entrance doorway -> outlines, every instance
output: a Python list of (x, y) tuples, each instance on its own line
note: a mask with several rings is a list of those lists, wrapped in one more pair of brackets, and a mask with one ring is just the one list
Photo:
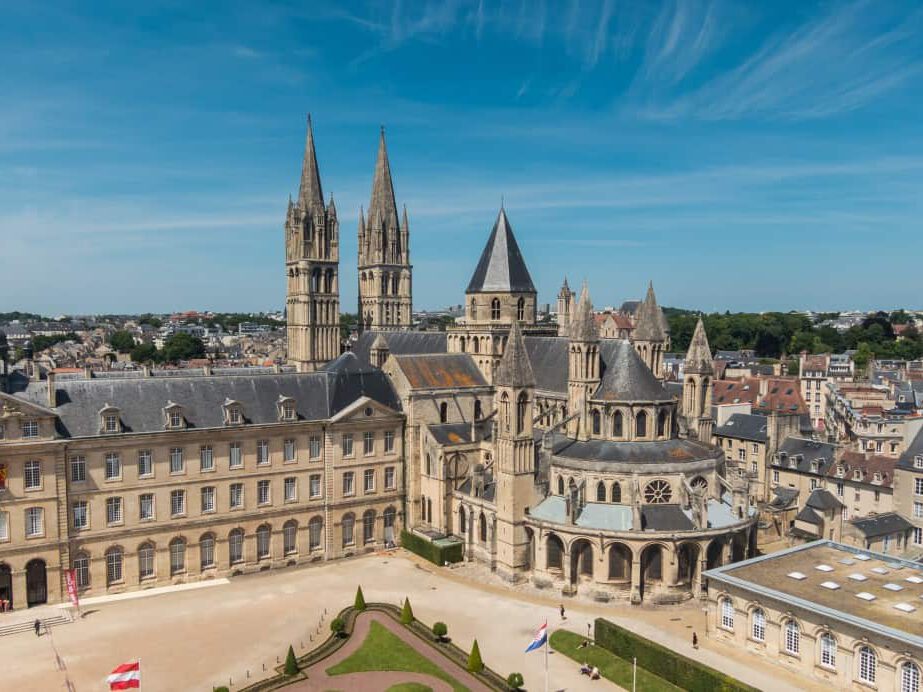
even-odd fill
[(13, 594), (11, 568), (6, 564), (0, 564), (0, 599), (7, 601), (12, 605), (13, 603)]
[(47, 584), (46, 565), (44, 560), (36, 559), (29, 562), (26, 567), (27, 606), (30, 607), (47, 603)]

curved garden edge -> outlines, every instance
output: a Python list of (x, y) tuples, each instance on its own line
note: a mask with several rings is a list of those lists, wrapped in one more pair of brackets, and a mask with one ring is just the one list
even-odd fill
[[(386, 614), (400, 626), (409, 630), (433, 650), (437, 651), (454, 665), (466, 671), (469, 654), (450, 641), (436, 643), (434, 639), (431, 629), (415, 618), (408, 626), (400, 622), (401, 609), (393, 604), (371, 602), (366, 605), (365, 611), (359, 611), (353, 606), (349, 606), (340, 611), (335, 617), (343, 618), (346, 626), (343, 637), (332, 633), (314, 649), (297, 658), (299, 672), (294, 675), (284, 675), (284, 665), (279, 665), (274, 668), (276, 675), (243, 688), (240, 692), (265, 692), (282, 688), (294, 682), (307, 680), (308, 676), (303, 671), (329, 657), (349, 641), (355, 628), (356, 619), (361, 612), (374, 611)], [(481, 672), (468, 672), (491, 689), (508, 691), (506, 680), (486, 665)]]

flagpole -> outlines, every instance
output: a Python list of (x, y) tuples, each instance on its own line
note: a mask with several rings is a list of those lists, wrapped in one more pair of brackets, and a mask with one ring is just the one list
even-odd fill
[(549, 687), (548, 672), (548, 657), (549, 639), (546, 629), (545, 650), (545, 692), (548, 692)]

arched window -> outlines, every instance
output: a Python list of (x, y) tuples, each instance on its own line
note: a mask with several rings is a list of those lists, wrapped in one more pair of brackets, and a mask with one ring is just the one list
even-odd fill
[(793, 620), (787, 620), (783, 629), (783, 648), (785, 652), (794, 655), (799, 655), (800, 651), (800, 630), (798, 624)]
[(474, 416), (475, 420), (480, 420), (483, 414), (482, 409), (482, 405), (480, 400), (475, 400), (474, 405)]
[(470, 316), (473, 321), (477, 319), (477, 306), (476, 301), (473, 297), (470, 302)]
[(666, 434), (667, 417), (667, 413), (665, 410), (661, 410), (658, 416), (657, 427), (657, 437), (664, 437)]
[(205, 534), (199, 539), (200, 555), (200, 569), (205, 570), (216, 566), (215, 557), (215, 539), (213, 534)]
[(426, 518), (428, 522), (432, 523), (432, 502), (431, 498), (427, 498)]
[(88, 555), (84, 552), (79, 552), (73, 559), (72, 564), (75, 574), (76, 585), (78, 589), (82, 589), (87, 588), (90, 584), (89, 559)]
[(428, 477), (432, 475), (432, 466), (431, 457), (428, 451), (425, 455), (425, 473)]
[(355, 541), (354, 531), (355, 517), (352, 513), (348, 513), (342, 517), (342, 543), (343, 547), (354, 545)]
[(597, 410), (592, 411), (592, 432), (595, 436), (601, 434), (601, 413)]
[(616, 482), (612, 484), (611, 493), (611, 501), (614, 503), (621, 503), (622, 499), (622, 493), (620, 483)]
[(293, 519), (286, 522), (283, 526), (283, 555), (291, 555), (297, 553), (297, 538), (298, 522)]
[(476, 354), (480, 352), (480, 343), (478, 337), (472, 337), (473, 352)]
[(491, 320), (500, 320), (500, 301), (498, 298), (494, 298), (491, 302)]
[(501, 420), (503, 431), (508, 433), (510, 430), (510, 404), (508, 395), (505, 391), (501, 396), (500, 406)]
[(257, 528), (256, 532), (257, 552), (257, 560), (266, 559), (270, 557), (271, 541), (271, 529), (269, 526), (264, 524)]
[(440, 423), (447, 423), (447, 402), (442, 402), (439, 407), (440, 417)]
[(525, 392), (521, 392), (517, 401), (516, 424), (516, 434), (522, 434), (526, 429), (526, 417), (528, 402), (527, 397)]
[(519, 298), (517, 305), (517, 320), (522, 321), (525, 319), (525, 302), (523, 298)]
[(564, 495), (564, 491), (565, 489), (563, 476), (558, 476), (558, 494), (562, 496)]
[(764, 610), (758, 608), (752, 611), (752, 617), (751, 636), (753, 640), (760, 642), (765, 642), (766, 623)]
[(243, 556), (244, 534), (242, 529), (233, 529), (229, 534), (228, 540), (229, 556), (229, 563), (232, 565), (243, 562)]
[(724, 598), (721, 602), (721, 621), (720, 623), (723, 628), (730, 630), (734, 630), (734, 606), (732, 600), (729, 598)]
[(861, 646), (858, 651), (857, 661), (858, 673), (858, 679), (863, 682), (875, 684), (877, 673), (877, 657), (873, 649), (867, 646)]
[(912, 662), (906, 661), (901, 665), (900, 672), (900, 692), (920, 692), (920, 687), (921, 675), (920, 668)]
[(636, 416), (635, 436), (642, 438), (647, 436), (647, 416), (646, 412), (642, 410)]
[(184, 540), (180, 538), (175, 538), (169, 543), (170, 565), (170, 575), (174, 576), (185, 572), (186, 568), (185, 560), (186, 548), (186, 544)]
[(364, 512), (362, 517), (363, 539), (363, 544), (368, 544), (374, 542), (374, 531), (376, 515), (375, 511), (370, 509)]
[(820, 651), (820, 665), (830, 668), (835, 668), (836, 664), (836, 660), (837, 646), (835, 638), (828, 632), (824, 632), (819, 639)]
[(397, 273), (393, 273), (391, 279), (392, 277), (392, 295), (398, 295), (399, 291), (399, 278)]
[(313, 517), (309, 522), (308, 526), (309, 544), (309, 551), (320, 549), (322, 542), (323, 520), (319, 517)]
[(597, 502), (606, 502), (606, 496), (607, 496), (605, 484), (601, 481), (597, 484), (596, 497)]
[(467, 535), (467, 519), (465, 510), (463, 507), (459, 507), (459, 511), (458, 515), (459, 519), (459, 533), (464, 536)]
[(487, 539), (487, 521), (485, 516), (483, 512), (479, 515), (479, 538), (482, 543), (486, 543)]
[(623, 415), (621, 411), (616, 411), (613, 417), (613, 437), (622, 437), (624, 434), (623, 430), (624, 426), (624, 420)]
[(106, 551), (105, 555), (106, 563), (106, 583), (107, 587), (119, 583), (123, 581), (123, 554), (121, 548), (113, 547)]

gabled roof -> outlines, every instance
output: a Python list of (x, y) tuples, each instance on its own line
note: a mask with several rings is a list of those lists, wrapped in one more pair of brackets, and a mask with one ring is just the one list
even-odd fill
[(883, 536), (895, 533), (908, 531), (914, 527), (909, 521), (897, 513), (891, 512), (852, 520), (849, 522), (861, 533), (868, 538)]
[(794, 458), (796, 464), (795, 469), (803, 473), (812, 473), (811, 464), (816, 461), (818, 465), (817, 475), (825, 475), (834, 463), (838, 447), (834, 444), (797, 437), (787, 437), (779, 447), (778, 453), (782, 459), (779, 468), (790, 468), (790, 462)]
[(768, 418), (764, 416), (748, 414), (732, 414), (724, 424), (715, 429), (715, 436), (759, 442), (764, 442), (768, 440), (767, 428)]
[(501, 208), (496, 221), (465, 293), (502, 292), (537, 293), (506, 215), (505, 210)]
[(816, 488), (811, 493), (806, 502), (806, 507), (808, 507), (822, 511), (837, 510), (845, 506), (832, 493), (822, 488)]
[(820, 525), (823, 521), (821, 517), (809, 507), (805, 506), (795, 515), (795, 520), (802, 521), (815, 525)]
[(482, 373), (469, 354), (419, 354), (400, 356), (394, 356), (395, 361), (412, 387), (422, 389), (453, 389), (463, 387), (475, 387), (487, 385)]

